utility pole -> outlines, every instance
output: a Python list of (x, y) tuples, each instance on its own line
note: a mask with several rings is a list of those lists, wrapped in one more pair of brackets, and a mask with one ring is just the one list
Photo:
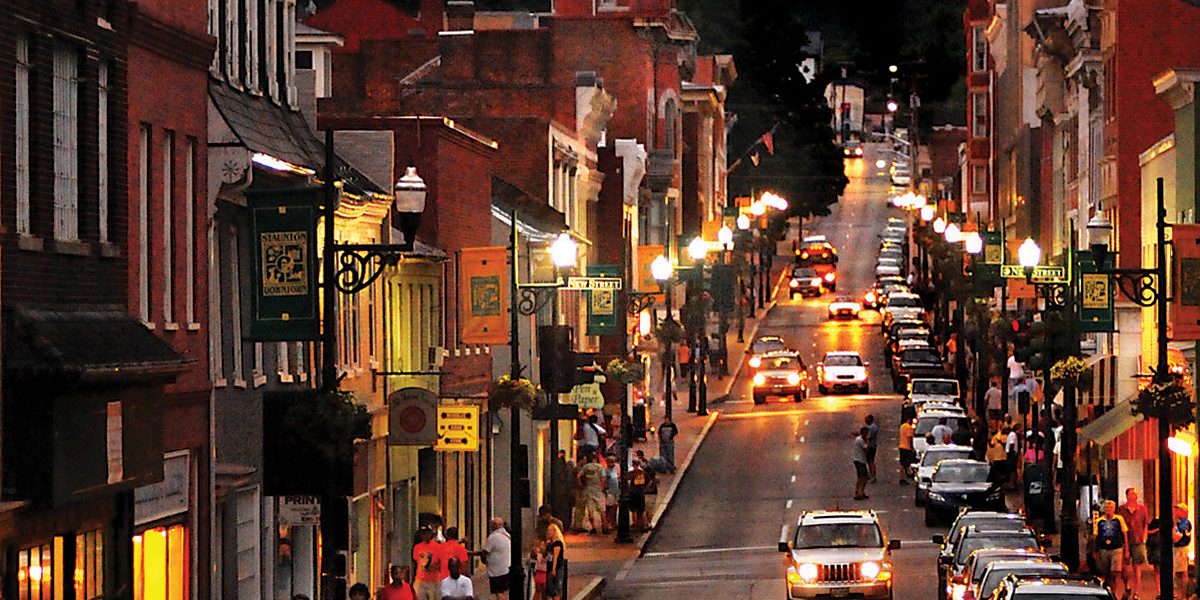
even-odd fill
[[(510, 528), (511, 559), (509, 568), (510, 596), (514, 600), (524, 600), (523, 545), (522, 535), (523, 527), (523, 511), (524, 495), (521, 490), (524, 480), (519, 476), (526, 466), (517, 463), (523, 456), (520, 434), (520, 407), (514, 402), (510, 407)], [(516, 305), (519, 293), (519, 277), (518, 250), (519, 246), (518, 215), (515, 206), (511, 214), (511, 242), (510, 255), (511, 259), (510, 286), (510, 378), (515, 381), (520, 378), (521, 372), (519, 349), (519, 312)]]

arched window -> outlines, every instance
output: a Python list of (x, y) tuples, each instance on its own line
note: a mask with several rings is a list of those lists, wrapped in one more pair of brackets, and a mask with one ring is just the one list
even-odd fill
[(678, 113), (674, 99), (668, 99), (665, 104), (664, 113), (665, 122), (664, 133), (664, 148), (672, 150), (676, 147)]

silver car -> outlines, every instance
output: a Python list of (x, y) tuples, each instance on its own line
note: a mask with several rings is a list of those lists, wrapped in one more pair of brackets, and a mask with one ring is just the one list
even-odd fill
[(797, 522), (794, 534), (788, 537), (786, 526), (778, 549), (785, 554), (787, 598), (845, 597), (892, 598), (893, 574), (890, 553), (901, 546), (898, 540), (888, 541), (874, 511), (813, 511), (803, 513)]

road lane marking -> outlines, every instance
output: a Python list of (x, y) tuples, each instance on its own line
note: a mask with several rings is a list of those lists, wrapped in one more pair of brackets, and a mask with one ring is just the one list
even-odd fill
[(764, 551), (769, 550), (773, 551), (777, 550), (778, 546), (747, 546), (743, 547), (723, 548), (710, 548), (683, 550), (663, 552), (648, 552), (643, 555), (644, 558), (663, 558), (677, 556), (702, 555), (709, 554), (733, 552)]
[[(798, 454), (794, 455), (794, 461), (798, 461), (797, 462), (800, 460), (800, 456), (801, 455)], [(802, 436), (800, 441), (803, 442), (803, 438)]]
[[(805, 436), (800, 436), (799, 440), (802, 444), (803, 443), (806, 441)], [(797, 454), (797, 459), (798, 461), (799, 457)]]
[(791, 509), (793, 504), (793, 500), (789, 499), (786, 503), (785, 505), (785, 509)]
[(784, 410), (782, 411), (769, 411), (751, 412), (731, 414), (727, 413), (721, 415), (721, 419), (738, 419), (775, 418), (785, 416), (793, 416), (805, 413), (803, 410)]
[(792, 475), (790, 479), (791, 481), (791, 483), (795, 483), (797, 479), (797, 477), (796, 475)]

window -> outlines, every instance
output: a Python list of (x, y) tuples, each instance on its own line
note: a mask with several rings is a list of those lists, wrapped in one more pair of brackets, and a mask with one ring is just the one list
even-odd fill
[(239, 0), (223, 0), (225, 7), (225, 13), (224, 17), (225, 29), (226, 62), (225, 69), (227, 80), (236, 85), (239, 83), (238, 76), (241, 57), (240, 49), (241, 39), (241, 30), (240, 17), (242, 13)]
[(175, 248), (174, 239), (173, 215), (174, 151), (174, 132), (165, 131), (162, 146), (162, 222), (160, 258), (162, 266), (162, 314), (164, 323), (174, 323), (174, 270), (173, 252)]
[(313, 52), (310, 50), (297, 50), (295, 53), (295, 65), (298, 70), (310, 70), (314, 68)]
[(78, 240), (78, 85), (79, 55), (76, 49), (64, 45), (55, 47), (53, 58), (53, 137), (54, 159), (54, 237), (58, 240)]
[(242, 345), (241, 323), (240, 270), (239, 233), (236, 227), (231, 227), (227, 259), (230, 266), (230, 296), (228, 303), (231, 308), (231, 333), (233, 353), (233, 373), (235, 385), (245, 386)]
[(972, 133), (973, 137), (988, 137), (988, 95), (985, 93), (972, 93), (972, 104), (973, 124)]
[(986, 70), (987, 66), (987, 57), (988, 51), (984, 25), (974, 26), (972, 32), (973, 45), (972, 52), (972, 67), (974, 72), (982, 72)]
[[(17, 600), (52, 600), (54, 583), (56, 579), (61, 579), (61, 562), (56, 563), (55, 558), (61, 558), (61, 547), (53, 549), (50, 543), (23, 548), (18, 551), (17, 590)], [(61, 538), (55, 540), (55, 546), (61, 546)]]
[(109, 233), (108, 212), (109, 208), (108, 121), (108, 77), (109, 71), (107, 63), (102, 62), (99, 66), (98, 79), (98, 232), (98, 238), (101, 243), (109, 243)]
[(245, 81), (249, 90), (260, 91), (259, 63), (261, 52), (259, 40), (260, 35), (259, 26), (259, 0), (243, 0), (244, 4), (243, 8), (246, 20), (245, 29), (246, 34), (244, 42), (245, 50), (244, 65)]
[(278, 92), (277, 83), (277, 62), (279, 41), (276, 35), (277, 8), (278, 0), (264, 0), (263, 11), (260, 16), (262, 23), (264, 42), (263, 46), (264, 52), (260, 60), (262, 71), (260, 78), (260, 83), (264, 95), (275, 98)]
[(290, 342), (278, 342), (276, 351), (277, 363), (277, 372), (281, 383), (288, 383), (292, 381), (290, 370)]
[(144, 124), (140, 127), (139, 140), (139, 171), (138, 222), (139, 308), (139, 316), (144, 323), (150, 323), (150, 292), (149, 255), (149, 206), (151, 133), (149, 125)]
[(971, 194), (986, 194), (988, 190), (988, 174), (986, 165), (980, 164), (972, 165), (971, 178)]
[(259, 529), (259, 518), (261, 510), (258, 487), (238, 491), (236, 506), (236, 553), (238, 598), (258, 598), (261, 594), (259, 587), (260, 560), (259, 545), (260, 534)]
[(188, 544), (185, 526), (181, 525), (172, 525), (143, 531), (133, 537), (134, 581), (133, 600), (187, 600), (189, 587), (187, 552)]
[(218, 238), (216, 225), (212, 224), (208, 227), (207, 236), (207, 241), (209, 253), (208, 260), (208, 271), (210, 278), (208, 297), (209, 303), (209, 354), (211, 379), (216, 387), (225, 385), (224, 369), (222, 313), (223, 304), (221, 295), (222, 279), (220, 275), (220, 246)]
[(75, 565), (75, 572), (76, 600), (86, 600), (102, 597), (104, 592), (104, 547), (102, 530), (98, 529), (75, 535), (76, 548)]
[(185, 157), (185, 180), (184, 207), (185, 217), (184, 221), (185, 263), (185, 302), (186, 320), (190, 327), (195, 321), (195, 210), (195, 154), (197, 142), (195, 138), (188, 138)]
[(30, 79), (31, 74), (30, 47), (29, 39), (21, 34), (16, 41), (15, 121), (15, 181), (16, 209), (15, 224), (17, 233), (24, 235), (31, 235), (30, 218)]
[(342, 348), (341, 364), (345, 368), (360, 367), (361, 340), (360, 335), (359, 302), (356, 295), (348, 294), (339, 294), (339, 300), (341, 307), (342, 324), (341, 322)]

